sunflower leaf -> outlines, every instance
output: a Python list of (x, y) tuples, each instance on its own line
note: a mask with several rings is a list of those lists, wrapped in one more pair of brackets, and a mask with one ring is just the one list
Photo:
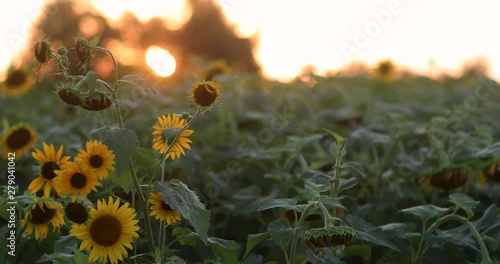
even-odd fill
[[(134, 88), (136, 88), (135, 91), (139, 91), (141, 93), (135, 94), (131, 94), (128, 96), (135, 97), (137, 96), (142, 97), (146, 95), (146, 94), (150, 94), (156, 96), (154, 97), (158, 97), (158, 95), (155, 89), (148, 81), (148, 80), (136, 75), (127, 75), (122, 77), (118, 82), (127, 83), (130, 85)], [(129, 98), (132, 100), (135, 98)]]
[(267, 233), (249, 234), (248, 236), (245, 254), (244, 253), (244, 258), (246, 258), (251, 251), (256, 246), (261, 242), (265, 240), (269, 237), (269, 234), (266, 232)]
[(164, 202), (177, 211), (181, 217), (189, 221), (196, 231), (203, 242), (207, 245), (207, 234), (209, 226), (210, 211), (206, 210), (205, 205), (199, 201), (199, 197), (182, 182), (174, 178), (167, 183), (156, 182), (153, 189), (154, 192), (158, 192), (162, 194)]
[(479, 202), (474, 200), (470, 197), (465, 194), (461, 193), (455, 193), (450, 195), (449, 194), (450, 201), (456, 205), (458, 207), (464, 209), (464, 210), (467, 214), (468, 218), (470, 218), (474, 215), (473, 210)]
[(275, 220), (269, 224), (267, 230), (271, 237), (274, 243), (275, 243), (284, 251), (282, 252), (287, 252), (288, 247), (290, 244), (293, 237), (293, 229), (290, 225), (289, 221), (286, 219), (278, 219), (276, 220)]
[(257, 209), (257, 211), (261, 211), (269, 209), (278, 207), (279, 208), (283, 208), (289, 210), (294, 209), (296, 204), (297, 204), (297, 200), (296, 199), (288, 198), (277, 198), (279, 199), (274, 199), (266, 201), (266, 202)]
[(139, 146), (139, 142), (137, 134), (133, 131), (129, 129), (124, 129), (107, 127), (103, 127), (98, 129), (91, 132), (90, 135), (92, 139), (96, 139), (103, 142), (110, 150), (112, 150), (115, 156), (115, 163), (116, 174), (119, 175), (126, 169), (128, 165), (129, 159), (134, 153)]
[(237, 252), (236, 254), (237, 245), (235, 241), (222, 239), (213, 237), (209, 237), (208, 240), (208, 244), (210, 248), (211, 248), (215, 255), (221, 259), (223, 263), (237, 263)]

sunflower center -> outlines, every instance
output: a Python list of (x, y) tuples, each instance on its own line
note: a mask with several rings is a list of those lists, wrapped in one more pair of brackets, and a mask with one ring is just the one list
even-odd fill
[(56, 212), (56, 209), (52, 209), (48, 208), (44, 203), (41, 208), (37, 203), (33, 209), (31, 209), (31, 222), (36, 225), (41, 224), (47, 223), (49, 221), (53, 218)]
[(70, 181), (71, 181), (71, 185), (75, 188), (80, 189), (84, 187), (86, 185), (87, 179), (85, 175), (79, 172), (77, 172), (73, 174)]
[(31, 139), (31, 133), (26, 129), (24, 128), (20, 128), (16, 130), (8, 137), (6, 142), (8, 147), (11, 149), (19, 149), (25, 146)]
[(120, 221), (116, 217), (109, 215), (104, 215), (94, 220), (90, 227), (90, 232), (92, 240), (96, 243), (101, 246), (112, 246), (120, 240), (122, 229)]
[(79, 224), (80, 224), (84, 223), (87, 219), (87, 212), (84, 206), (78, 203), (69, 203), (65, 208), (65, 213), (68, 219), (73, 222)]
[(4, 81), (6, 82), (8, 86), (14, 87), (19, 86), (24, 83), (27, 77), (25, 73), (21, 70), (13, 70), (8, 76), (6, 80)]
[(101, 156), (97, 155), (92, 155), (89, 160), (90, 164), (93, 168), (100, 168), (103, 164), (103, 160)]
[(169, 205), (164, 202), (162, 202), (162, 209), (164, 209), (166, 211), (172, 211), (173, 210)]
[(194, 94), (194, 99), (198, 105), (205, 107), (209, 106), (214, 102), (217, 97), (217, 93), (215, 89), (209, 85), (201, 84), (195, 89)]
[(57, 176), (55, 172), (53, 171), (61, 169), (60, 168), (59, 166), (56, 162), (52, 161), (47, 161), (49, 162), (44, 163), (41, 170), (42, 172), (43, 177), (47, 179), (48, 180), (50, 180), (56, 177)]

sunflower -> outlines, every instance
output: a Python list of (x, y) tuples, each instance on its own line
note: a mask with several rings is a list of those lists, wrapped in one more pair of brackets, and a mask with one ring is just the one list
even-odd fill
[(29, 73), (26, 68), (12, 68), (8, 71), (7, 76), (0, 86), (3, 95), (10, 96), (19, 96), (25, 94), (34, 84), (34, 79)]
[(90, 216), (87, 222), (81, 225), (73, 225), (70, 231), (71, 235), (82, 241), (80, 246), (80, 250), (86, 250), (90, 251), (89, 258), (89, 262), (105, 262), (109, 259), (109, 263), (117, 263), (127, 257), (128, 253), (126, 248), (132, 249), (132, 242), (139, 236), (137, 232), (140, 229), (138, 225), (138, 220), (134, 219), (136, 214), (133, 208), (130, 208), (128, 202), (121, 206), (119, 200), (114, 201), (110, 196), (108, 202), (99, 199), (97, 203), (97, 208), (90, 208)]
[(86, 199), (87, 195), (92, 191), (98, 192), (96, 186), (102, 186), (98, 178), (87, 171), (82, 170), (81, 166), (73, 162), (69, 162), (71, 163), (63, 170), (54, 171), (58, 177), (55, 177), (53, 183), (55, 188), (59, 195), (72, 195), (72, 201), (73, 203), (76, 199), (79, 195), (82, 199)]
[(180, 216), (177, 212), (176, 210), (172, 209), (169, 205), (164, 202), (163, 196), (159, 193), (151, 193), (149, 199), (149, 203), (153, 204), (150, 208), (151, 212), (150, 214), (151, 216), (155, 216), (155, 219), (168, 222), (166, 223), (168, 224), (175, 223), (180, 221), (181, 220)]
[(35, 58), (38, 63), (36, 68), (35, 73), (39, 72), (42, 66), (43, 65), (47, 63), (53, 55), (52, 52), (51, 47), (51, 43), (46, 39), (40, 41), (35, 44), (32, 51), (33, 51)]
[(21, 223), (23, 228), (25, 228), (27, 234), (30, 235), (35, 231), (35, 238), (38, 240), (42, 240), (46, 238), (48, 233), (50, 222), (54, 229), (58, 229), (62, 225), (64, 224), (63, 213), (63, 209), (62, 205), (52, 199), (48, 198), (38, 198), (28, 207), (27, 212), (24, 218)]
[(8, 153), (15, 153), (16, 157), (18, 158), (30, 149), (38, 140), (38, 136), (33, 129), (29, 126), (22, 122), (10, 128), (4, 133), (0, 139), (0, 146), (3, 150), (3, 157), (7, 159)]
[(112, 150), (108, 150), (107, 146), (101, 142), (96, 140), (86, 142), (86, 150), (81, 149), (79, 154), (75, 157), (75, 163), (82, 167), (83, 170), (89, 172), (100, 180), (105, 179), (109, 177), (108, 170), (115, 170), (114, 166), (115, 162), (115, 156)]
[(496, 182), (500, 182), (500, 162), (495, 162), (490, 165), (482, 170), (479, 175), (478, 180), (479, 185), (483, 188), (484, 188), (486, 181), (489, 180)]
[(66, 205), (64, 209), (65, 214), (68, 219), (72, 222), (76, 224), (82, 224), (86, 222), (88, 218), (88, 211), (86, 207), (81, 203), (77, 202), (71, 202)]
[(374, 70), (375, 76), (380, 79), (388, 81), (394, 79), (394, 78), (396, 74), (396, 67), (394, 63), (390, 60), (383, 60), (378, 63)]
[[(180, 119), (178, 115), (175, 114), (171, 115), (170, 114), (167, 116), (163, 115), (158, 117), (159, 122), (161, 126), (153, 126), (154, 130), (152, 134), (156, 137), (153, 140), (153, 149), (158, 150), (160, 154), (164, 154), (168, 149), (168, 152), (165, 157), (165, 159), (171, 158), (173, 160), (180, 157), (181, 155), (185, 155), (184, 149), (191, 149), (189, 144), (193, 142), (186, 137), (190, 136), (193, 132), (193, 130), (185, 129), (184, 128), (185, 119)], [(181, 134), (170, 135), (167, 137), (168, 132), (176, 131), (174, 130), (182, 130)], [(173, 140), (177, 137), (177, 140)]]
[(212, 81), (216, 75), (223, 74), (228, 74), (232, 72), (231, 68), (229, 67), (225, 61), (226, 60), (217, 60), (213, 62), (212, 62), (208, 69), (202, 74), (203, 78), (202, 79), (206, 81)]
[(470, 172), (465, 168), (459, 166), (451, 167), (439, 169), (433, 172), (428, 175), (424, 176), (419, 179), (419, 183), (421, 184), (421, 188), (426, 191), (432, 191), (438, 189), (448, 191), (459, 188), (463, 186), (467, 185), (470, 176)]
[(205, 81), (203, 82), (198, 82), (193, 84), (191, 88), (191, 98), (194, 103), (198, 106), (203, 108), (210, 107), (219, 98), (222, 87), (219, 83), (212, 81)]
[(32, 193), (36, 193), (45, 183), (44, 192), (44, 196), (49, 198), (51, 190), (51, 186), (53, 186), (53, 179), (57, 176), (56, 171), (59, 170), (65, 170), (69, 163), (70, 156), (62, 157), (63, 150), (64, 146), (60, 146), (60, 147), (56, 154), (55, 147), (51, 144), (50, 146), (44, 142), (43, 144), (44, 152), (39, 149), (35, 149), (35, 152), (32, 152), (33, 157), (40, 163), (40, 170), (41, 174), (31, 182), (28, 188)]

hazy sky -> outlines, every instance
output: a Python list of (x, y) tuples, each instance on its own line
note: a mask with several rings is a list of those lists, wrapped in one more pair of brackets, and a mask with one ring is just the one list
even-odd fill
[[(500, 77), (500, 39), (497, 28), (500, 23), (500, 0), (461, 1), (443, 0), (438, 1), (424, 0), (371, 0), (359, 1), (325, 0), (217, 0), (225, 11), (231, 24), (236, 26), (242, 35), (249, 36), (258, 34), (257, 58), (262, 65), (267, 76), (284, 79), (290, 78), (298, 74), (306, 64), (314, 65), (320, 73), (330, 70), (335, 70), (352, 61), (362, 61), (372, 64), (389, 57), (398, 64), (422, 71), (429, 70), (429, 61), (434, 60), (438, 69), (457, 70), (463, 61), (479, 56), (487, 58), (491, 65), (492, 73), (496, 78)], [(31, 21), (40, 11), (44, 0), (21, 0), (8, 2), (18, 6), (0, 9), (0, 63), (0, 70), (5, 69), (11, 59), (22, 46), (30, 29)], [(128, 7), (145, 19), (152, 15), (173, 17), (183, 12), (183, 0), (150, 0), (140, 1), (141, 5), (137, 5), (138, 1), (126, 0), (92, 0), (104, 14), (117, 17)]]

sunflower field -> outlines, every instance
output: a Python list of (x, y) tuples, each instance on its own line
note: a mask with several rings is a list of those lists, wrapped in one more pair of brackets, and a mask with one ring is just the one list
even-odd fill
[[(1, 231), (0, 256), (8, 263), (279, 263), (500, 263), (500, 185), (500, 106), (500, 87), (498, 83), (473, 71), (458, 77), (431, 78), (424, 76), (394, 74), (396, 66), (386, 61), (368, 74), (339, 74), (326, 77), (310, 73), (287, 83), (268, 80), (256, 75), (206, 69), (207, 76), (200, 78), (187, 77), (178, 83), (152, 85), (148, 79), (122, 69), (116, 62), (116, 55), (99, 45), (99, 40), (76, 37), (74, 49), (86, 75), (71, 75), (68, 70), (68, 47), (56, 47), (47, 39), (40, 40), (33, 48), (34, 67), (11, 68), (1, 85), (0, 170), (1, 189), (0, 203)], [(113, 63), (113, 78), (103, 79), (92, 70), (94, 55), (105, 54)], [(42, 69), (55, 64), (55, 71), (45, 74)]]

